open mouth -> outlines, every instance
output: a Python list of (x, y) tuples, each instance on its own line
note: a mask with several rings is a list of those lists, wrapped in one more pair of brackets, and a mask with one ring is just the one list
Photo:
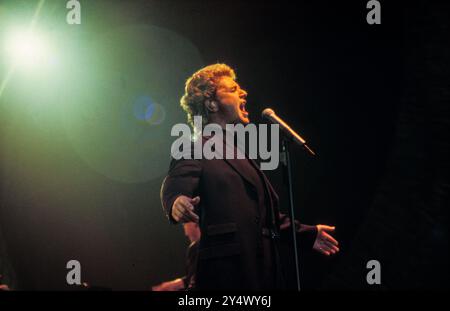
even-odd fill
[(246, 118), (248, 115), (248, 113), (245, 107), (246, 103), (246, 101), (242, 101), (244, 102), (241, 102), (240, 107), (241, 112), (243, 113)]

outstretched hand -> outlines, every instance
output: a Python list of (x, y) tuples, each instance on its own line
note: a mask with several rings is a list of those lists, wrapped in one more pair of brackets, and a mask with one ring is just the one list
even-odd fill
[(324, 225), (317, 225), (318, 232), (313, 246), (313, 249), (327, 256), (333, 255), (339, 252), (338, 241), (333, 238), (328, 232), (333, 232), (335, 229), (335, 227)]

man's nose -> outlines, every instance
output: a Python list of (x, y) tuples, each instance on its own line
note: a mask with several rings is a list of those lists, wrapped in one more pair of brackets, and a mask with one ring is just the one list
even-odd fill
[(240, 97), (241, 98), (246, 98), (247, 96), (247, 92), (245, 90), (241, 90)]

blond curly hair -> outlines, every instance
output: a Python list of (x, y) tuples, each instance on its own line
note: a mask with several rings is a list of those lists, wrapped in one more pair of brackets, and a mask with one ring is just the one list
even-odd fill
[(194, 116), (201, 116), (203, 122), (202, 126), (205, 126), (208, 122), (209, 117), (208, 115), (208, 111), (204, 104), (206, 100), (215, 98), (216, 88), (221, 77), (229, 77), (235, 80), (236, 76), (234, 70), (226, 64), (218, 63), (207, 66), (199, 70), (187, 79), (185, 86), (185, 92), (180, 101), (180, 105), (187, 114), (188, 123), (194, 128)]

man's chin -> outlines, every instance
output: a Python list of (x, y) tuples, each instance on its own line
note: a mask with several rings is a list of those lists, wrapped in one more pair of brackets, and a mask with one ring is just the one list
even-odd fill
[(250, 123), (250, 119), (247, 117), (241, 117), (239, 121), (239, 123), (244, 124), (242, 125), (246, 125)]
[(232, 123), (236, 125), (237, 124), (241, 124), (246, 125), (250, 123), (250, 119), (248, 117), (246, 118), (244, 117), (240, 117), (233, 122)]

